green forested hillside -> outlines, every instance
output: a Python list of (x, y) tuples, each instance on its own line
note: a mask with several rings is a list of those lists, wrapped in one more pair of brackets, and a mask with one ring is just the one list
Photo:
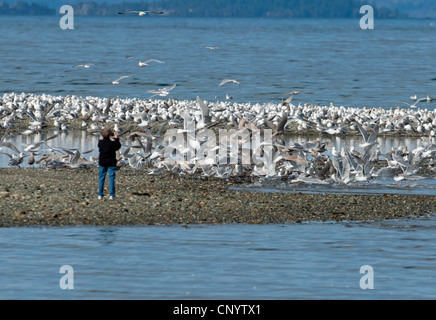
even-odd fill
[[(366, 4), (370, 1), (354, 0), (147, 0), (126, 2), (120, 1), (116, 3), (94, 0), (95, 1), (71, 2), (77, 15), (115, 15), (118, 11), (135, 10), (163, 10), (167, 16), (214, 17), (274, 17), (297, 18), (354, 18), (360, 16), (359, 10), (362, 4)], [(0, 14), (57, 14), (53, 6), (57, 0), (33, 2), (26, 1), (0, 2)], [(400, 16), (395, 9), (373, 5), (376, 17), (387, 18), (395, 18)]]

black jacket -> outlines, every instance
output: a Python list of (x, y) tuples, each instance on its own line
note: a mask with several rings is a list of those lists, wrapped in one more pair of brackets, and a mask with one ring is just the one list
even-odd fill
[(120, 149), (121, 148), (121, 144), (119, 140), (120, 139), (114, 139), (114, 141), (113, 141), (108, 138), (106, 139), (99, 140), (98, 146), (99, 150), (99, 165), (104, 166), (116, 166), (117, 162), (116, 155), (116, 151)]

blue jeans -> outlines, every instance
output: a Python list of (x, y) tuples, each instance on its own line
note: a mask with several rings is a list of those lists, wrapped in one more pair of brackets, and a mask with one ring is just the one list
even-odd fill
[(103, 196), (104, 186), (106, 175), (107, 173), (109, 177), (109, 188), (110, 196), (115, 196), (115, 175), (117, 167), (115, 166), (111, 167), (103, 166), (99, 166), (99, 187), (98, 194), (99, 196)]

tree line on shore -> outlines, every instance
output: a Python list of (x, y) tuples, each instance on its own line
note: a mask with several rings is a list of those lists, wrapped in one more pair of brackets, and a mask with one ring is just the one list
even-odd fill
[[(360, 0), (271, 0), (267, 1), (263, 0), (157, 0), (152, 2), (148, 1), (114, 4), (91, 2), (81, 2), (73, 6), (75, 15), (94, 15), (101, 16), (114, 15), (121, 11), (142, 10), (153, 10), (164, 11), (167, 16), (193, 17), (258, 17), (297, 18), (355, 18), (360, 16), (360, 7), (365, 3)], [(7, 4), (4, 0), (0, 5), (0, 14), (13, 15), (17, 14), (26, 15), (53, 15), (58, 13), (56, 10), (34, 2), (30, 4), (24, 1), (13, 4)], [(392, 10), (385, 7), (380, 8), (373, 4), (375, 18), (405, 18), (396, 10)]]
[(0, 3), (0, 15), (52, 15), (56, 14), (56, 10), (47, 7), (34, 2), (30, 4), (25, 2), (19, 2), (15, 4), (8, 4), (4, 1)]

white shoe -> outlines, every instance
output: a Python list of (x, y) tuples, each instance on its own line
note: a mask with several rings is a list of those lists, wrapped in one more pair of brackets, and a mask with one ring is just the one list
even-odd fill
[(110, 200), (114, 200), (114, 197), (112, 196), (110, 196)]
[(102, 200), (102, 196), (98, 196), (98, 200)]

